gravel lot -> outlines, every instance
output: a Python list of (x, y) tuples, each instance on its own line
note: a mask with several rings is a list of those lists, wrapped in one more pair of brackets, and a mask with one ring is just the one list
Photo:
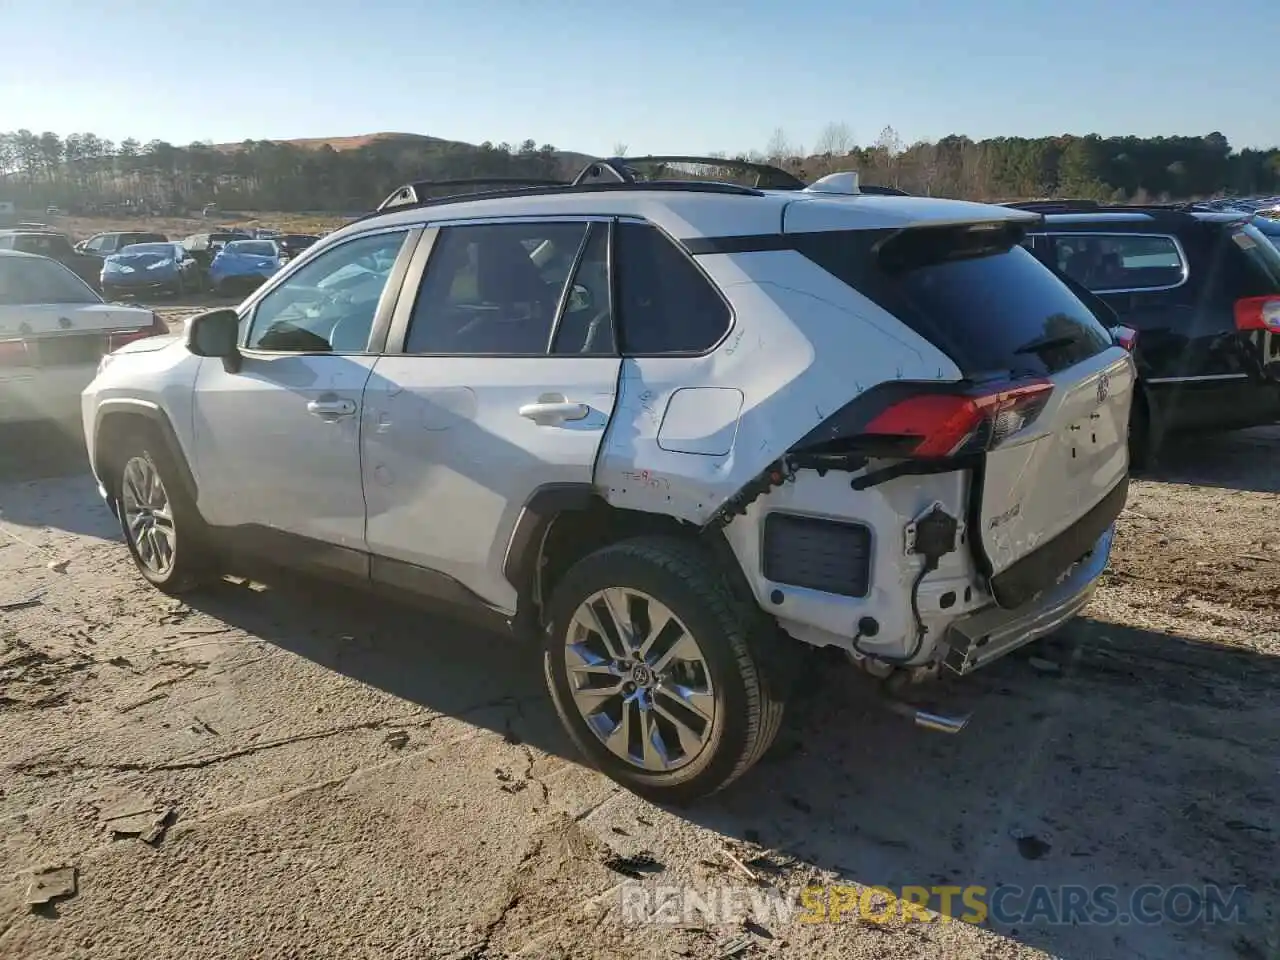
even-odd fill
[[(545, 702), (536, 659), (502, 640), (310, 582), (224, 582), (183, 604), (142, 585), (85, 471), (77, 441), (29, 433), (0, 437), (0, 957), (33, 957), (540, 957), (1279, 957), (1280, 815), (1280, 427), (1200, 442), (1172, 454), (1156, 477), (1135, 482), (1106, 581), (1086, 616), (1037, 651), (1059, 667), (1011, 657), (962, 685), (975, 719), (959, 738), (919, 731), (870, 702), (861, 680), (820, 656), (773, 753), (728, 793), (691, 810), (667, 811), (640, 801), (578, 764)], [(931, 884), (1240, 884), (1250, 891), (1245, 923), (1211, 925), (976, 926), (959, 922), (641, 926), (621, 921), (618, 886), (631, 871), (648, 884), (767, 885), (793, 892), (808, 883)], [(33, 869), (74, 866), (76, 892), (39, 908), (27, 904)]]

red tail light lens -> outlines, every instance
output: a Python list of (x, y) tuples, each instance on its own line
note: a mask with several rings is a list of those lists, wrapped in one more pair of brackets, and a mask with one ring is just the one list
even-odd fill
[(1111, 331), (1113, 342), (1120, 346), (1131, 354), (1134, 350), (1138, 339), (1138, 331), (1126, 326), (1121, 325), (1112, 328)]
[(27, 347), (23, 340), (5, 340), (0, 342), (0, 367), (8, 367), (25, 366), (30, 363)]
[(131, 330), (115, 331), (108, 334), (108, 352), (111, 352), (128, 343), (155, 336), (168, 334), (168, 327), (158, 315), (152, 312), (152, 322), (148, 326)]
[(1266, 331), (1280, 334), (1280, 296), (1262, 296), (1237, 300), (1235, 304), (1235, 321), (1237, 329), (1241, 331)]
[(894, 439), (894, 455), (919, 459), (947, 458), (965, 452), (988, 449), (1033, 421), (1045, 406), (1053, 389), (1051, 381), (1038, 379), (962, 393), (923, 393), (898, 401), (874, 417), (862, 431), (865, 438)]

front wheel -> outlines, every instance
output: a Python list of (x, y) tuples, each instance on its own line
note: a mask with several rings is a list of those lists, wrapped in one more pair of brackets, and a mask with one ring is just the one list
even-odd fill
[(208, 569), (208, 553), (205, 547), (204, 526), (195, 506), (181, 485), (176, 467), (164, 448), (148, 437), (138, 437), (127, 442), (121, 456), (116, 507), (126, 545), (141, 575), (154, 586), (168, 593), (181, 593), (200, 585)]
[(586, 557), (569, 570), (553, 592), (544, 650), (545, 678), (560, 720), (579, 749), (600, 771), (637, 794), (658, 802), (686, 803), (724, 788), (761, 758), (778, 731), (784, 707), (774, 672), (766, 666), (766, 646), (775, 639), (760, 609), (735, 597), (711, 558), (696, 545), (672, 538), (644, 538), (613, 544)]

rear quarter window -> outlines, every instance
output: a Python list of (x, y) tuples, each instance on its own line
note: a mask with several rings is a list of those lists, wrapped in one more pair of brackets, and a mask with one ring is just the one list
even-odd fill
[(724, 298), (688, 255), (654, 227), (643, 224), (622, 222), (617, 225), (615, 263), (617, 274), (621, 346), (624, 354), (636, 356), (675, 354), (702, 354), (713, 348), (726, 334), (732, 322), (732, 315)]

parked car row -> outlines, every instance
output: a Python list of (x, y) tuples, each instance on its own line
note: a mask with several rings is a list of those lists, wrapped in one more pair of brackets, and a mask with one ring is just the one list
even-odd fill
[(44, 228), (0, 230), (0, 250), (11, 250), (49, 257), (70, 268), (76, 275), (109, 298), (152, 293), (179, 295), (211, 288), (219, 294), (242, 294), (249, 291), (319, 238), (311, 235), (256, 231), (273, 234), (269, 239), (257, 237), (245, 230), (230, 230), (193, 235), (182, 241), (170, 240), (161, 233), (134, 231), (101, 232), (74, 245), (68, 235)]

